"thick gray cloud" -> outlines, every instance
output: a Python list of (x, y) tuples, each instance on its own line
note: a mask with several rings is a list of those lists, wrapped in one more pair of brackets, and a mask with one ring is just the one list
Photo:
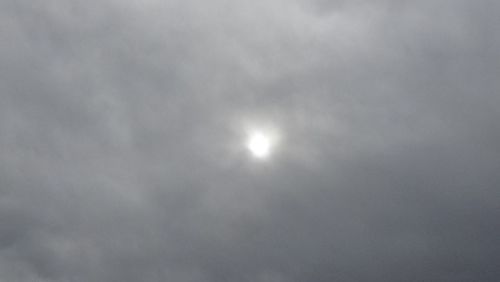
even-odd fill
[[(0, 9), (0, 281), (88, 282), (139, 281), (209, 282), (222, 281), (277, 282), (322, 281), (497, 281), (500, 274), (500, 122), (500, 22), (498, 1), (321, 1), (292, 0), (242, 1), (219, 0), (119, 1), (3, 0)], [(268, 163), (254, 163), (242, 150), (243, 129), (247, 123), (276, 126), (284, 137), (277, 154)]]

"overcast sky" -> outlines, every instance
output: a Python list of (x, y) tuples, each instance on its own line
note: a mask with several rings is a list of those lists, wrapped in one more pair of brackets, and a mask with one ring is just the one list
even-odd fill
[[(338, 0), (75, 0), (0, 0), (0, 282), (219, 282), (498, 281), (500, 274), (500, 36), (500, 2), (493, 0), (346, 1)], [(257, 161), (244, 150), (247, 127), (272, 128), (281, 138), (269, 159)]]

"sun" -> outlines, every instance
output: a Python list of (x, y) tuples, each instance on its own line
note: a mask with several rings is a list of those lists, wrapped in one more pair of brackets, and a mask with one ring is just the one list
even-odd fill
[(278, 153), (282, 154), (282, 146), (284, 145), (283, 128), (274, 122), (266, 119), (253, 117), (251, 118), (242, 118), (240, 123), (236, 125), (239, 132), (238, 135), (238, 148), (239, 152), (244, 152), (252, 160), (259, 162), (263, 162), (278, 161), (273, 159), (277, 157)]
[(261, 160), (265, 160), (269, 159), (272, 155), (274, 151), (277, 144), (277, 138), (270, 133), (264, 131), (258, 130), (254, 130), (249, 132), (247, 136), (246, 144), (246, 148), (250, 155), (255, 159)]
[(246, 145), (246, 146), (248, 150), (254, 158), (261, 159), (266, 159), (270, 156), (271, 152), (272, 146), (271, 138), (265, 134), (261, 132), (254, 132), (249, 135)]

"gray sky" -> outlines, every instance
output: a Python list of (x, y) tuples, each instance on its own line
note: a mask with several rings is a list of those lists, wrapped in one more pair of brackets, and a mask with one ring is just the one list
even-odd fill
[[(500, 253), (500, 2), (492, 0), (357, 1), (297, 0), (236, 1), (232, 0), (170, 0), (120, 1), (0, 0), (0, 282), (188, 282), (473, 281), (498, 281)], [(281, 138), (269, 160), (253, 160), (245, 150), (246, 127), (272, 128)]]

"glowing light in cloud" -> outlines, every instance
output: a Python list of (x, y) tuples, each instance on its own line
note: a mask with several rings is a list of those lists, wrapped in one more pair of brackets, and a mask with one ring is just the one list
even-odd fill
[(271, 138), (262, 132), (257, 131), (251, 133), (248, 138), (246, 145), (248, 150), (252, 156), (258, 159), (267, 159), (271, 155), (273, 147), (273, 143)]
[(269, 160), (276, 152), (281, 144), (281, 140), (279, 132), (276, 127), (267, 125), (266, 123), (262, 123), (259, 125), (254, 125), (246, 127), (246, 131), (244, 143), (245, 148), (251, 157), (254, 159), (263, 161), (264, 160)]

